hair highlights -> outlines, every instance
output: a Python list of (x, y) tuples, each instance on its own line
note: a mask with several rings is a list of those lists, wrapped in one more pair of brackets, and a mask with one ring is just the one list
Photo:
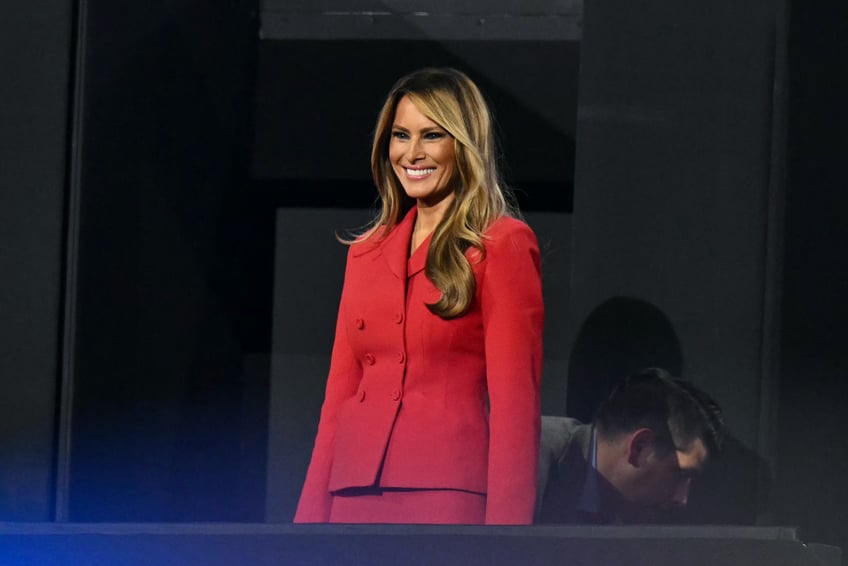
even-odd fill
[(517, 212), (500, 180), (491, 113), (480, 90), (465, 74), (450, 68), (427, 68), (412, 73), (400, 79), (391, 90), (378, 117), (372, 146), (371, 161), (372, 175), (381, 200), (381, 210), (360, 239), (372, 237), (382, 228), (382, 235), (392, 230), (414, 203), (406, 194), (392, 168), (389, 158), (389, 144), (396, 108), (402, 97), (407, 96), (423, 114), (446, 130), (454, 139), (458, 179), (453, 202), (432, 237), (425, 268), (427, 276), (442, 293), (440, 301), (426, 306), (435, 314), (444, 318), (454, 318), (465, 313), (473, 301), (476, 283), (471, 266), (465, 254), (469, 247), (477, 248), (484, 258), (483, 234), (492, 222), (505, 215), (517, 216)]

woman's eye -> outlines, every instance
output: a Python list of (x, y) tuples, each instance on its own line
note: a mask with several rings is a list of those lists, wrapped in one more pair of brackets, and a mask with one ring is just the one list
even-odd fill
[(441, 132), (430, 132), (426, 134), (425, 134), (424, 138), (427, 139), (432, 140), (436, 140), (444, 138), (446, 134), (445, 134)]
[(392, 137), (396, 139), (405, 140), (409, 137), (407, 133), (399, 131), (396, 131), (392, 132)]

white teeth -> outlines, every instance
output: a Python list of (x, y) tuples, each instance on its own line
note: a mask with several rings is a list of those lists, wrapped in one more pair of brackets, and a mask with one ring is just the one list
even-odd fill
[(434, 172), (436, 168), (429, 168), (427, 169), (422, 169), (416, 170), (410, 169), (406, 169), (407, 174), (412, 177), (422, 177), (430, 174)]

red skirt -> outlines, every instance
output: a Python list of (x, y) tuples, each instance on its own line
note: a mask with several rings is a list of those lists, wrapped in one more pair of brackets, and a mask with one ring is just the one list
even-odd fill
[(486, 498), (484, 494), (459, 490), (443, 489), (392, 489), (362, 488), (333, 493), (329, 523), (380, 523), (391, 524), (396, 523), (419, 524), (484, 524), (485, 518)]

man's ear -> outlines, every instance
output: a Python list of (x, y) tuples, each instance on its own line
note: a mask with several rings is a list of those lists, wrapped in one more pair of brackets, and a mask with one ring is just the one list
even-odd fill
[(627, 447), (627, 457), (628, 463), (635, 467), (640, 467), (644, 465), (649, 455), (654, 451), (655, 445), (655, 434), (650, 428), (640, 428), (630, 434), (628, 438)]

